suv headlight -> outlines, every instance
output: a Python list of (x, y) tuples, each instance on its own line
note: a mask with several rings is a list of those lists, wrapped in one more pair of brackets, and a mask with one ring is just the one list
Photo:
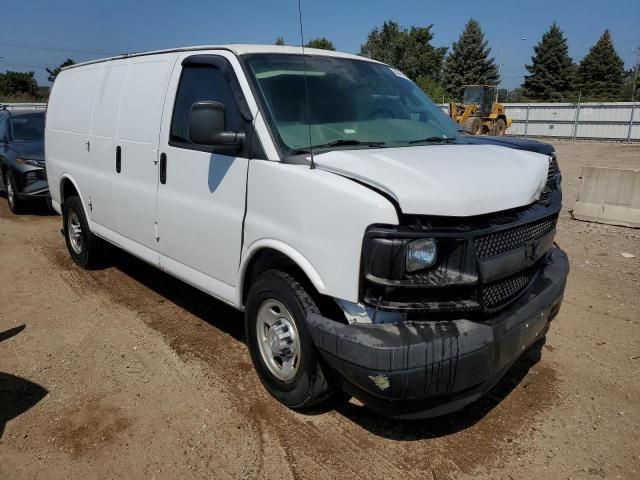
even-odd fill
[(16, 158), (16, 162), (22, 164), (30, 165), (33, 166), (38, 167), (40, 166), (38, 161), (33, 159), (20, 158)]
[(435, 264), (437, 255), (437, 248), (435, 240), (430, 238), (421, 239), (415, 240), (407, 244), (405, 252), (405, 261), (407, 272), (413, 272), (433, 266)]

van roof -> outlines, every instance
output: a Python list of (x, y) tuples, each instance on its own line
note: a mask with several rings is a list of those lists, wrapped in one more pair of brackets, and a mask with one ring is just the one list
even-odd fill
[[(256, 44), (230, 44), (226, 45), (211, 45), (191, 46), (160, 50), (140, 52), (120, 55), (111, 57), (93, 60), (76, 64), (63, 68), (62, 70), (72, 69), (77, 67), (114, 60), (143, 56), (188, 51), (217, 50), (227, 50), (239, 56), (248, 54), (259, 53), (303, 54), (303, 47), (292, 46), (268, 45)], [(382, 63), (367, 57), (346, 53), (314, 48), (304, 48), (304, 53), (307, 55), (314, 55), (354, 59), (378, 63)]]

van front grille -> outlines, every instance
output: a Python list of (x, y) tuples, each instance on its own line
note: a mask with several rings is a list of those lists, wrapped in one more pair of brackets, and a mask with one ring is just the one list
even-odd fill
[(535, 275), (535, 271), (526, 271), (508, 278), (483, 287), (482, 292), (482, 301), (485, 309), (493, 309), (502, 305), (513, 299), (527, 287)]
[(482, 259), (495, 256), (515, 249), (524, 246), (527, 242), (541, 237), (552, 231), (555, 227), (556, 223), (556, 216), (534, 222), (483, 236), (474, 239), (474, 245), (478, 259)]

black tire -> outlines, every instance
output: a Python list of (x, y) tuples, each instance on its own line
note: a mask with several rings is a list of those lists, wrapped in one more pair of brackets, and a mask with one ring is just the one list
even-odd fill
[(502, 119), (498, 119), (496, 123), (495, 130), (495, 135), (498, 136), (502, 136), (505, 134), (506, 128), (506, 122)]
[[(63, 230), (67, 247), (70, 255), (74, 262), (79, 266), (85, 269), (93, 269), (99, 266), (103, 256), (103, 242), (90, 231), (82, 203), (79, 197), (73, 196), (66, 200), (63, 207)], [(76, 218), (80, 227), (75, 245), (72, 236), (70, 228), (70, 219), (75, 223)]]
[(24, 205), (24, 201), (19, 198), (18, 193), (17, 185), (13, 174), (11, 170), (8, 170), (5, 174), (4, 182), (5, 186), (5, 190), (9, 207), (13, 214), (18, 214), (22, 213)]
[[(278, 270), (269, 270), (260, 275), (250, 289), (248, 294), (245, 311), (245, 327), (248, 346), (254, 366), (262, 383), (269, 393), (279, 401), (290, 408), (299, 409), (315, 405), (329, 398), (333, 394), (333, 389), (328, 382), (313, 341), (308, 331), (305, 318), (308, 313), (320, 313), (316, 303), (302, 285), (290, 275)], [(292, 380), (284, 381), (275, 376), (270, 370), (265, 361), (258, 345), (258, 312), (265, 303), (274, 300), (283, 305), (291, 315), (299, 338), (299, 364)]]

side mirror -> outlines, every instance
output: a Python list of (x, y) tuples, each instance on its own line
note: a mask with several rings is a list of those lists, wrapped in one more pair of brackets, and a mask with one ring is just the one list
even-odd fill
[(191, 142), (197, 145), (227, 147), (232, 147), (239, 148), (243, 143), (245, 139), (245, 132), (226, 131), (224, 105), (219, 102), (213, 101), (200, 101), (194, 103), (191, 108), (189, 123), (189, 137)]

